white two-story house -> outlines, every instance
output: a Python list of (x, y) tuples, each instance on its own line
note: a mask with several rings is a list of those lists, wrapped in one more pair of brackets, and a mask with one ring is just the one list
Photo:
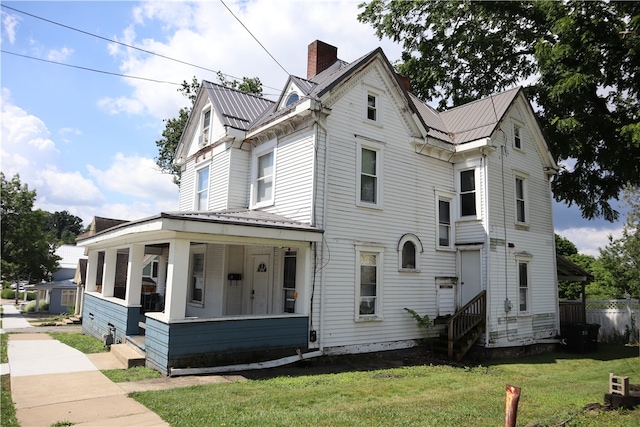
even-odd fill
[[(534, 348), (552, 343), (559, 332), (556, 270), (550, 182), (557, 169), (523, 89), (516, 88), (440, 113), (411, 94), (408, 81), (397, 74), (380, 48), (350, 62), (339, 60), (336, 47), (317, 41), (309, 45), (307, 78), (290, 76), (277, 102), (203, 81), (174, 159), (182, 169), (179, 210), (122, 224), (81, 240), (89, 256), (83, 314), (83, 331), (98, 337), (112, 329), (117, 341), (142, 335), (148, 365), (168, 375), (182, 370), (278, 359), (282, 356), (357, 353), (409, 347), (425, 336), (405, 307), (443, 322), (431, 332), (447, 331), (451, 357), (459, 357), (469, 348), (458, 343), (467, 340), (487, 349)], [(151, 255), (157, 256), (159, 306), (141, 315), (141, 281), (144, 259)], [(124, 296), (114, 296), (118, 255), (128, 257)]]

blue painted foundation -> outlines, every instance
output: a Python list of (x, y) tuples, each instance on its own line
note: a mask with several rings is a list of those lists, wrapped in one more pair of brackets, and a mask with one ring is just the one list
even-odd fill
[(84, 295), (82, 331), (86, 334), (102, 340), (102, 334), (108, 333), (110, 324), (115, 327), (117, 341), (123, 342), (126, 335), (137, 335), (140, 316), (140, 306), (127, 307), (123, 305), (88, 294)]

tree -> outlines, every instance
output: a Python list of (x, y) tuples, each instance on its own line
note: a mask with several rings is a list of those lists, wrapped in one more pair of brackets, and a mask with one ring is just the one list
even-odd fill
[(617, 298), (623, 298), (627, 293), (635, 297), (640, 296), (640, 188), (629, 188), (624, 191), (624, 200), (630, 209), (623, 227), (622, 238), (614, 239), (610, 236), (610, 243), (604, 248), (600, 250), (600, 257), (603, 267), (607, 270), (610, 286), (617, 290)]
[(69, 213), (67, 210), (52, 213), (48, 212), (45, 212), (46, 218), (45, 217), (44, 231), (51, 236), (51, 241), (54, 241), (59, 244), (75, 244), (76, 237), (83, 231), (82, 219)]
[(578, 254), (578, 250), (575, 244), (569, 240), (561, 236), (556, 233), (555, 236), (555, 241), (556, 253), (565, 257), (568, 257), (572, 255)]
[[(156, 141), (158, 149), (158, 157), (156, 157), (156, 163), (160, 168), (161, 172), (168, 173), (173, 175), (173, 181), (176, 185), (180, 185), (181, 173), (180, 167), (174, 164), (174, 157), (189, 116), (195, 103), (200, 85), (195, 76), (190, 83), (184, 80), (179, 91), (191, 101), (190, 106), (179, 109), (178, 117), (165, 120), (165, 128), (162, 134), (162, 138)], [(217, 75), (222, 85), (248, 93), (252, 93), (261, 96), (262, 94), (262, 85), (258, 77), (253, 78), (243, 77), (242, 81), (235, 80), (227, 80), (224, 74), (218, 71)]]
[(55, 245), (50, 244), (47, 234), (43, 231), (46, 218), (45, 211), (32, 209), (36, 196), (36, 190), (29, 190), (28, 185), (21, 183), (19, 175), (15, 175), (10, 181), (6, 181), (4, 173), (0, 172), (1, 187), (0, 204), (1, 249), (2, 255), (1, 265), (3, 278), (10, 280), (28, 279), (32, 281), (38, 281), (49, 278), (51, 272), (57, 268), (57, 262), (60, 258), (54, 254)]
[(566, 161), (553, 183), (554, 199), (580, 207), (583, 217), (590, 219), (601, 216), (612, 222), (619, 214), (611, 207), (610, 199), (618, 199), (625, 184), (639, 185), (640, 141), (640, 2), (564, 1), (547, 0), (522, 2), (477, 2), (373, 0), (362, 5), (358, 20), (372, 25), (379, 37), (386, 36), (403, 45), (402, 62), (397, 65), (398, 72), (411, 79), (415, 94), (428, 102), (438, 100), (440, 108), (459, 105), (518, 84), (524, 84), (528, 95), (537, 107), (537, 114), (551, 150), (558, 161)]

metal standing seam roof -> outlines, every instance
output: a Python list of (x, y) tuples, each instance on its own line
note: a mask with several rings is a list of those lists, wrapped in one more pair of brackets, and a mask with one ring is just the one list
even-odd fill
[(160, 215), (168, 218), (188, 220), (196, 220), (208, 222), (212, 222), (231, 223), (239, 225), (265, 226), (305, 231), (322, 232), (322, 230), (309, 224), (293, 220), (286, 217), (262, 211), (244, 209), (242, 210), (222, 211), (218, 212), (198, 211), (188, 211), (166, 212)]
[(440, 117), (446, 128), (447, 132), (454, 135), (454, 144), (461, 144), (490, 136), (518, 94), (521, 88), (517, 87), (503, 92), (450, 109), (440, 113)]
[(256, 95), (247, 93), (220, 85), (207, 81), (203, 81), (203, 85), (209, 98), (222, 118), (223, 125), (242, 130), (248, 130), (250, 126), (265, 110), (274, 105), (274, 102)]

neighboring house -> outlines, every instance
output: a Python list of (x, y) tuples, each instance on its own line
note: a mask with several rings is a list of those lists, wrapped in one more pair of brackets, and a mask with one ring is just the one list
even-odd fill
[(58, 262), (59, 268), (53, 273), (51, 282), (41, 283), (34, 285), (36, 292), (36, 307), (40, 308), (40, 301), (46, 301), (49, 305), (48, 312), (54, 314), (66, 313), (78, 307), (78, 294), (78, 284), (74, 279), (79, 261), (86, 257), (84, 255), (85, 248), (72, 245), (62, 245), (56, 249), (55, 254), (61, 258)]
[[(548, 346), (559, 333), (558, 302), (550, 182), (557, 169), (523, 89), (517, 88), (440, 113), (410, 94), (409, 82), (398, 76), (380, 48), (350, 63), (337, 59), (337, 48), (317, 40), (308, 47), (308, 78), (290, 77), (276, 102), (203, 81), (175, 157), (182, 170), (179, 210), (118, 225), (78, 241), (89, 251), (82, 330), (98, 338), (114, 328), (117, 341), (141, 335), (148, 365), (167, 374), (178, 368), (201, 367), (277, 358), (315, 350), (313, 354), (343, 354), (402, 348), (415, 345), (424, 334), (404, 308), (450, 323), (452, 349), (465, 334), (486, 350)], [(157, 255), (158, 292), (165, 304), (141, 315), (142, 273), (147, 255)], [(126, 255), (128, 261), (124, 296), (116, 296), (117, 254)]]

